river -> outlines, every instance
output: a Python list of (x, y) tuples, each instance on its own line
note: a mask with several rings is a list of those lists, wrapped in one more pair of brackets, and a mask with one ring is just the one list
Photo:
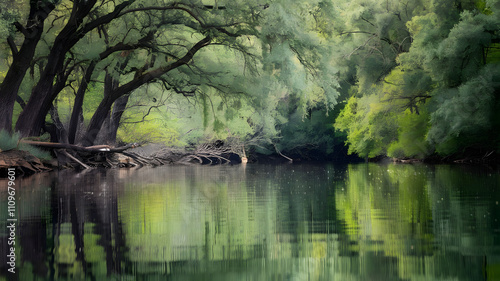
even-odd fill
[[(0, 280), (256, 280), (500, 280), (500, 170), (494, 168), (444, 165), (405, 165), (368, 163), (347, 165), (322, 164), (207, 166), (166, 166), (158, 168), (89, 170), (78, 173), (68, 170), (15, 179), (15, 213), (9, 218), (7, 180), (0, 180)], [(9, 224), (15, 217), (15, 273), (9, 272)]]

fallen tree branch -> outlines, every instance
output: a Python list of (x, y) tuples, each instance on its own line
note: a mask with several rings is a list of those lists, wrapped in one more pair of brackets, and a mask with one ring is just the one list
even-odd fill
[(85, 164), (69, 153), (67, 151), (63, 150), (62, 149), (62, 153), (67, 157), (79, 164), (86, 169), (91, 169), (91, 167)]
[(86, 147), (78, 145), (68, 144), (62, 143), (46, 142), (34, 141), (24, 140), (20, 140), (20, 143), (24, 143), (27, 144), (46, 148), (59, 149), (68, 149), (77, 151), (88, 152), (122, 152), (128, 149), (133, 148), (139, 145), (135, 143), (115, 148), (108, 145), (99, 145)]
[(275, 144), (273, 144), (274, 147), (277, 153), (284, 158), (290, 161), (291, 162), (293, 162), (293, 159), (284, 155), (280, 152)]
[[(225, 143), (220, 140), (213, 143), (204, 143), (199, 145), (193, 150), (171, 149), (165, 148), (150, 155), (141, 153), (141, 150), (137, 151), (125, 151), (128, 149), (140, 146), (135, 143), (119, 147), (114, 147), (107, 145), (98, 145), (85, 147), (81, 145), (62, 143), (35, 141), (24, 139), (18, 142), (52, 150), (57, 155), (63, 157), (58, 157), (59, 166), (64, 167), (68, 164), (73, 167), (72, 163), (76, 163), (85, 169), (89, 169), (95, 167), (128, 167), (159, 166), (167, 164), (192, 164), (196, 163), (203, 164), (234, 164), (241, 163), (241, 144), (237, 142)], [(282, 155), (284, 158), (290, 159)]]

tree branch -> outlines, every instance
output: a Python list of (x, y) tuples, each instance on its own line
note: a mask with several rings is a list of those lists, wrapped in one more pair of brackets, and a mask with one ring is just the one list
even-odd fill
[(339, 33), (339, 35), (350, 34), (358, 34), (356, 33), (367, 34), (377, 36), (377, 34), (375, 33), (363, 31), (345, 31), (347, 32), (343, 32)]
[(21, 107), (23, 110), (26, 105), (25, 101), (23, 100), (21, 96), (17, 95), (16, 98), (16, 102), (18, 102), (18, 103)]
[(13, 23), (17, 30), (22, 33), (26, 38), (29, 34), (24, 26), (18, 22), (15, 22)]
[(13, 56), (16, 56), (18, 54), (18, 50), (16, 45), (12, 37), (13, 36), (8, 36), (7, 41), (8, 44), (11, 50)]
[(30, 145), (48, 148), (55, 149), (68, 149), (76, 151), (96, 153), (94, 152), (110, 152), (108, 153), (122, 152), (128, 149), (137, 147), (139, 145), (135, 143), (128, 144), (124, 146), (118, 147), (112, 147), (107, 145), (103, 145), (89, 146), (87, 147), (78, 145), (63, 143), (45, 142), (25, 140), (24, 139), (19, 142), (24, 143)]
[(222, 26), (206, 25), (201, 18), (194, 13), (191, 9), (184, 7), (180, 6), (179, 7), (180, 3), (175, 3), (167, 7), (158, 6), (144, 7), (136, 8), (124, 11), (117, 16), (120, 17), (126, 14), (141, 11), (150, 11), (157, 10), (155, 11), (176, 10), (180, 10), (185, 12), (189, 14), (195, 21), (199, 23), (202, 28), (206, 29), (210, 29), (212, 28), (218, 31), (231, 37), (237, 37), (241, 35), (239, 34), (230, 32), (222, 27), (238, 25), (240, 23), (227, 24)]
[(182, 57), (176, 61), (166, 66), (155, 69), (140, 75), (128, 83), (121, 86), (114, 91), (111, 98), (115, 99), (136, 89), (142, 85), (147, 83), (153, 80), (170, 71), (188, 63), (193, 57), (197, 51), (210, 44), (211, 37), (205, 37), (196, 44)]
[(384, 79), (382, 79), (382, 81), (388, 84), (396, 86), (403, 86), (406, 84), (398, 84), (388, 81)]
[(134, 0), (130, 0), (125, 2), (124, 2), (119, 5), (117, 5), (113, 11), (90, 22), (86, 24), (79, 30), (75, 33), (84, 35), (90, 31), (98, 27), (99, 26), (106, 24), (112, 21), (112, 20), (121, 16), (120, 13), (121, 13), (123, 9), (130, 5), (134, 2)]
[(159, 11), (170, 10), (180, 10), (186, 12), (202, 26), (204, 25), (204, 24), (201, 18), (194, 14), (194, 12), (187, 8), (181, 6), (177, 6), (180, 4), (178, 3), (174, 3), (172, 4), (173, 5), (161, 7), (163, 6), (158, 6), (144, 7), (136, 8), (124, 11), (119, 14), (118, 17), (120, 17), (126, 14), (141, 11), (150, 11), (155, 10)]
[(360, 18), (371, 25), (375, 27), (375, 25), (371, 22), (362, 16)]

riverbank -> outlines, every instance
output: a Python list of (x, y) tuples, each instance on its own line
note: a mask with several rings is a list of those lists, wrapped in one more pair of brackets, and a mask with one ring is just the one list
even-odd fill
[[(113, 147), (105, 145), (83, 148), (77, 146), (73, 147), (69, 146), (64, 149), (58, 147), (54, 144), (45, 143), (41, 146), (54, 147), (49, 149), (54, 158), (50, 159), (38, 158), (28, 151), (13, 149), (6, 151), (0, 151), (0, 178), (7, 177), (7, 168), (15, 168), (22, 175), (27, 175), (59, 169), (76, 169), (74, 170), (97, 168), (130, 168), (146, 166), (179, 165), (206, 164), (210, 165), (221, 164), (240, 164), (245, 156), (237, 154), (231, 147), (225, 146), (218, 147), (213, 144), (203, 144), (190, 148), (180, 148), (170, 147), (160, 144), (149, 144), (141, 146), (134, 143), (119, 147)], [(491, 165), (500, 163), (500, 154), (494, 151), (476, 150), (469, 150), (462, 153), (448, 156), (431, 155), (423, 159), (413, 158), (392, 158), (384, 156), (366, 159), (340, 152), (334, 155), (322, 158), (318, 156), (310, 158), (300, 157), (291, 153), (289, 157), (285, 158), (277, 154), (268, 155), (253, 153), (247, 159), (252, 163), (290, 163), (311, 162), (357, 163), (365, 161), (379, 163), (389, 163), (414, 164), (418, 163), (435, 164), (450, 164)]]
[(35, 156), (28, 151), (12, 149), (8, 151), (0, 151), (0, 178), (4, 178), (7, 177), (7, 170), (10, 168), (14, 168), (22, 175), (28, 175), (40, 172), (50, 171), (57, 167), (57, 161), (53, 160), (48, 161), (48, 160), (41, 159)]
[(0, 151), (0, 177), (6, 177), (8, 168), (15, 168), (21, 175), (26, 175), (58, 169), (71, 169), (112, 168), (129, 168), (147, 166), (158, 166), (174, 164), (186, 165), (195, 164), (240, 164), (245, 157), (236, 153), (232, 147), (224, 145), (202, 144), (192, 148), (181, 148), (169, 147), (159, 144), (149, 144), (142, 146), (135, 144), (129, 144), (118, 147), (103, 145), (85, 147), (74, 145), (45, 142), (24, 141), (23, 144), (39, 147), (51, 152), (52, 160), (39, 158), (28, 151), (17, 149), (11, 149), (7, 151)]
[(441, 164), (469, 164), (473, 165), (490, 164), (500, 164), (500, 153), (492, 149), (469, 148), (459, 152), (446, 156), (442, 156), (437, 154), (433, 154), (421, 159), (419, 158), (390, 158), (393, 162), (402, 163), (416, 163)]

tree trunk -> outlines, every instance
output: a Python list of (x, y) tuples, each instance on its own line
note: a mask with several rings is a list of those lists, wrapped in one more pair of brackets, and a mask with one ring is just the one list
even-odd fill
[(51, 107), (52, 103), (55, 98), (53, 82), (57, 75), (59, 80), (64, 78), (61, 77), (66, 53), (69, 49), (68, 47), (62, 38), (66, 38), (63, 34), (59, 34), (49, 55), (47, 64), (37, 84), (34, 88), (25, 108), (21, 113), (15, 127), (16, 131), (20, 132), (22, 137), (39, 135), (47, 114)]
[(108, 129), (108, 136), (107, 136), (109, 143), (116, 143), (117, 133), (124, 110), (125, 111), (130, 95), (126, 95), (117, 99), (114, 104), (112, 113), (111, 118)]
[[(12, 126), (13, 110), (18, 91), (21, 83), (24, 77), (25, 73), (28, 68), (30, 64), (31, 59), (27, 56), (21, 54), (14, 56), (14, 60), (12, 65), (7, 73), (3, 83), (0, 86), (0, 130), (12, 131)], [(33, 55), (34, 51), (30, 54)], [(33, 46), (33, 50), (35, 49)]]
[(59, 114), (57, 108), (57, 104), (55, 104), (55, 105), (51, 107), (50, 112), (51, 118), (54, 123), (57, 142), (62, 143), (68, 143), (68, 135), (66, 130), (64, 126), (59, 117)]
[(89, 146), (93, 145), (96, 138), (102, 126), (110, 111), (112, 105), (114, 101), (110, 96), (105, 96), (94, 113), (89, 125), (86, 131), (85, 135), (82, 140), (82, 145)]
[(95, 112), (91, 120), (81, 144), (89, 146), (93, 144), (102, 126), (105, 119), (109, 112), (114, 101), (123, 96), (129, 94), (134, 90), (145, 84), (146, 84), (158, 78), (172, 70), (177, 68), (190, 62), (195, 54), (204, 47), (209, 45), (212, 39), (209, 35), (191, 47), (185, 55), (176, 61), (166, 66), (157, 68), (146, 73), (140, 75), (136, 77), (131, 81), (121, 86), (114, 89), (109, 95), (105, 95)]
[(78, 130), (79, 120), (82, 113), (82, 109), (85, 93), (88, 87), (88, 83), (90, 82), (91, 77), (96, 65), (94, 60), (88, 67), (86, 71), (85, 75), (82, 79), (81, 83), (76, 95), (73, 108), (71, 117), (69, 127), (68, 137), (69, 143), (73, 144), (75, 143), (77, 128)]
[[(111, 144), (115, 141), (109, 139), (109, 134), (111, 126), (111, 122), (112, 114), (110, 114), (111, 106), (106, 115), (98, 132), (94, 141), (102, 144), (106, 143)], [(119, 86), (119, 80), (115, 78), (114, 79), (107, 69), (106, 72), (104, 82), (104, 97), (110, 97), (115, 89)], [(123, 70), (126, 65), (127, 64), (123, 64), (119, 67)], [(90, 145), (92, 144), (87, 144)]]
[(24, 78), (25, 74), (33, 59), (37, 45), (43, 32), (44, 21), (48, 15), (55, 7), (53, 4), (45, 5), (40, 5), (35, 1), (30, 1), (30, 14), (27, 21), (27, 25), (31, 25), (35, 23), (31, 28), (25, 29), (18, 22), (16, 25), (20, 31), (24, 33), (25, 37), (24, 42), (18, 52), (14, 43), (9, 44), (11, 47), (13, 58), (12, 64), (9, 69), (0, 87), (0, 130), (4, 129), (11, 133), (12, 129), (12, 124), (13, 110), (16, 98), (18, 94), (19, 88)]
[[(68, 73), (63, 73), (66, 54), (75, 44), (89, 32), (99, 26), (108, 23), (117, 17), (122, 10), (134, 1), (128, 1), (117, 5), (113, 11), (88, 23), (82, 25), (83, 21), (89, 14), (97, 0), (75, 0), (71, 15), (66, 25), (57, 36), (49, 55), (47, 63), (38, 83), (35, 87), (25, 108), (20, 115), (15, 128), (20, 132), (21, 136), (31, 136), (39, 134), (44, 122), (46, 116), (51, 106), (52, 102), (56, 97), (59, 91), (54, 90), (53, 82), (57, 76), (56, 84), (61, 84), (63, 80), (67, 78)], [(63, 87), (65, 85), (59, 85), (55, 88)]]
[[(104, 123), (104, 131), (102, 128), (101, 131), (102, 131), (103, 143), (114, 144), (116, 143), (116, 137), (117, 131), (123, 111), (125, 110), (129, 95), (125, 95), (120, 97), (114, 101), (113, 109), (110, 115), (108, 114), (107, 118)], [(118, 88), (119, 84), (119, 80), (112, 77), (107, 71), (106, 73), (105, 84), (104, 88), (106, 96), (111, 96), (113, 92)], [(127, 66), (128, 60), (119, 67), (123, 70)]]
[[(70, 122), (69, 127), (68, 138), (70, 143), (76, 143), (76, 135), (78, 130), (78, 126), (81, 122), (82, 116), (82, 108), (85, 94), (94, 71), (98, 61), (94, 59), (90, 64), (87, 69), (84, 76), (81, 81), (80, 86), (77, 92), (75, 99)], [(141, 46), (145, 42), (150, 38), (146, 37), (141, 39), (138, 44), (133, 44), (129, 45), (120, 43), (112, 47), (110, 47), (99, 55), (99, 60), (103, 60), (115, 52), (123, 50), (132, 50)], [(126, 65), (126, 63), (121, 66), (122, 71)], [(110, 75), (106, 74), (106, 79), (109, 79)], [(108, 85), (112, 87), (114, 85)], [(118, 85), (118, 82), (115, 83)], [(128, 63), (128, 57), (127, 60)]]

